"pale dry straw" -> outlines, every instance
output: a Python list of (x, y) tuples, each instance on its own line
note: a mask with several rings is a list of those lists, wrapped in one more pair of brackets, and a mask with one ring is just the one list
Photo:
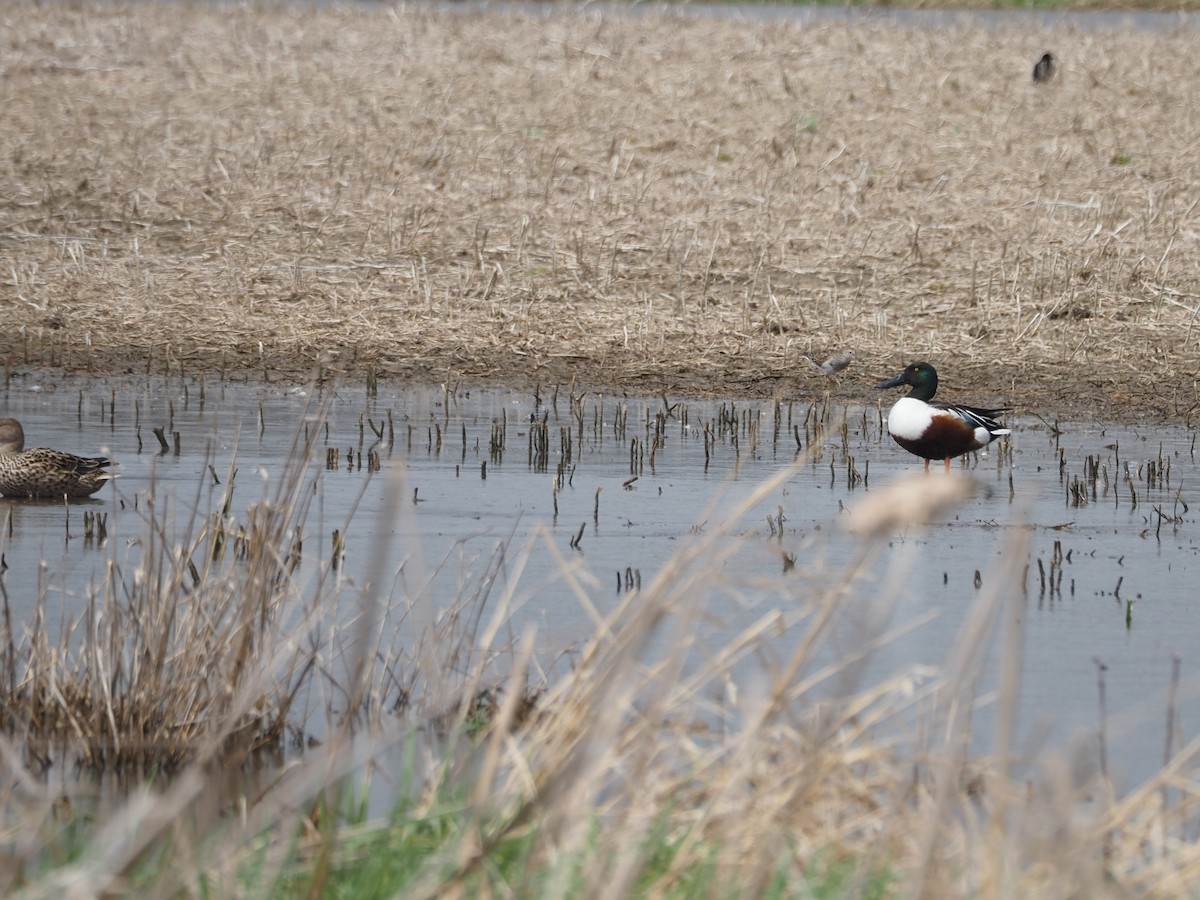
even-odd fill
[[(918, 355), (935, 361), (951, 386), (1043, 411), (1191, 418), (1197, 343), (1197, 121), (1195, 32), (1009, 25), (902, 28), (886, 22), (785, 23), (670, 13), (549, 15), (363, 7), (254, 9), (112, 4), (79, 12), (55, 5), (5, 7), (0, 168), (2, 355), (10, 366), (59, 364), (156, 372), (253, 365), (298, 374), (324, 355), (346, 370), (422, 378), (572, 379), (756, 394), (811, 392), (818, 378), (803, 357), (857, 351), (835, 390), (861, 397), (873, 378)], [(1049, 47), (1062, 68), (1050, 86), (1033, 85), (1030, 65)]]

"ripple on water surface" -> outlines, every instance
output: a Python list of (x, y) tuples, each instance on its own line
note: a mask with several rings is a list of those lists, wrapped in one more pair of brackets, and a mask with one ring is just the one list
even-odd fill
[[(412, 387), (367, 397), (361, 389), (313, 393), (281, 387), (143, 380), (93, 380), (54, 389), (12, 380), (1, 412), (23, 420), (29, 445), (110, 455), (120, 463), (118, 483), (84, 504), (0, 501), (6, 590), (15, 620), (27, 623), (41, 600), (49, 621), (77, 618), (103, 582), (110, 559), (136, 566), (148, 499), (179, 544), (219, 508), (235, 469), (233, 519), (274, 494), (306, 428), (315, 448), (304, 464), (303, 583), (327, 575), (336, 529), (346, 548), (336, 576), (346, 586), (371, 585), (388, 610), (387, 637), (400, 643), (465, 597), (482, 627), (500, 610), (504, 624), (496, 643), (512, 642), (531, 625), (544, 658), (563, 664), (630, 592), (682, 564), (712, 567), (704, 594), (682, 599), (705, 615), (695, 666), (772, 608), (792, 615), (833, 588), (843, 612), (825, 652), (828, 661), (866, 657), (841, 675), (859, 684), (943, 664), (984, 593), (1009, 586), (1023, 629), (1020, 717), (1026, 752), (1076, 736), (1096, 743), (1102, 680), (1108, 712), (1106, 744), (1114, 771), (1142, 777), (1160, 766), (1174, 660), (1179, 659), (1184, 683), (1179, 707), (1184, 728), (1196, 718), (1189, 676), (1195, 665), (1192, 583), (1198, 541), (1189, 486), (1198, 482), (1194, 437), (1183, 430), (1012, 420), (1013, 438), (960, 468), (983, 489), (932, 525), (899, 531), (864, 561), (861, 542), (844, 528), (847, 511), (921, 465), (882, 433), (880, 408), (737, 400), (682, 401), (585, 393), (575, 401), (567, 394)], [(83, 512), (105, 516), (107, 542), (84, 539)], [(972, 724), (982, 750), (990, 739), (990, 711), (983, 710)], [(978, 694), (995, 687), (995, 642)], [(781, 659), (798, 638), (789, 630), (776, 641)], [(785, 471), (781, 484), (763, 493), (760, 486)], [(699, 540), (706, 542), (700, 559), (686, 555)], [(153, 430), (163, 428), (165, 452)]]

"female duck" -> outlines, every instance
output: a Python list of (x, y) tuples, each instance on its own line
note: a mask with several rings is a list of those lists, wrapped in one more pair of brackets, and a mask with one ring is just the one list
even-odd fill
[(877, 385), (881, 389), (907, 384), (913, 389), (892, 407), (887, 420), (888, 430), (895, 441), (906, 450), (925, 459), (925, 471), (928, 472), (930, 460), (942, 459), (948, 473), (951, 458), (984, 448), (998, 437), (1012, 433), (1002, 426), (995, 416), (1006, 411), (1008, 407), (985, 409), (932, 402), (939, 381), (933, 366), (925, 362), (914, 362), (898, 375)]
[(11, 497), (63, 499), (87, 497), (99, 490), (106, 482), (117, 476), (105, 470), (112, 462), (106, 457), (82, 457), (46, 448), (24, 449), (24, 433), (21, 424), (14, 418), (0, 418), (0, 495)]

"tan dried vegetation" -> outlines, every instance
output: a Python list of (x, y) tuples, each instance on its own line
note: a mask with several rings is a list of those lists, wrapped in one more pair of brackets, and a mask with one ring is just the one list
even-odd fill
[[(802, 357), (853, 348), (858, 361), (835, 385), (838, 395), (874, 399), (871, 383), (917, 355), (938, 363), (950, 395), (1046, 413), (1190, 418), (1194, 405), (1197, 326), (1197, 42), (1194, 32), (1104, 31), (1019, 24), (921, 29), (879, 22), (797, 24), (681, 14), (606, 15), (436, 12), (368, 7), (264, 10), (117, 4), (95, 7), (8, 5), (0, 15), (4, 37), (0, 142), (1, 354), (11, 368), (53, 365), (139, 373), (260, 367), (299, 377), (318, 365), (395, 378), (568, 380), (651, 389), (798, 395), (829, 387)], [(1032, 85), (1030, 67), (1047, 47), (1058, 54), (1062, 73), (1050, 86)]]
[[(300, 10), (59, 4), (0, 10), (0, 206), (3, 210), (0, 350), (9, 369), (56, 365), (145, 372), (255, 369), (299, 377), (317, 366), (406, 378), (567, 380), (744, 393), (825, 390), (868, 398), (874, 379), (917, 354), (937, 361), (954, 388), (1055, 412), (1187, 418), (1192, 408), (1196, 324), (1194, 35), (967, 27), (930, 31), (876, 24), (792, 26), (687, 16), (502, 15), (371, 8)], [(885, 622), (835, 665), (821, 657), (859, 577), (898, 526), (922, 521), (943, 498), (899, 486), (856, 515), (862, 547), (841, 578), (770, 612), (693, 668), (704, 625), (699, 596), (721, 584), (722, 541), (701, 538), (616, 611), (519, 728), (516, 684), (500, 702), (489, 732), (458, 764), (429, 771), (473, 780), (453, 864), (432, 853), (409, 896), (447, 896), (487, 881), (490, 848), (538, 823), (535, 862), (582, 856), (586, 896), (671, 895), (695, 866), (712, 865), (713, 894), (758, 889), (847, 861), (865, 882), (882, 873), (909, 896), (1178, 896), (1195, 882), (1195, 746), (1185, 746), (1155, 778), (1122, 798), (1083, 761), (1049, 759), (1021, 779), (1011, 776), (1021, 603), (998, 576), (983, 594), (938, 679), (906, 674), (865, 690), (861, 664), (888, 635)], [(324, 594), (292, 595), (284, 549), (304, 502), (285, 491), (243, 568), (189, 567), (191, 556), (218, 558), (204, 529), (138, 590), (109, 592), (105, 633), (75, 634), (90, 649), (75, 658), (34, 629), (23, 669), (9, 645), (0, 684), (16, 719), (44, 724), (33, 742), (80, 737), (89, 763), (138, 764), (157, 748), (173, 764), (283, 739), (297, 680), (346, 664), (343, 709), (356, 710), (396, 680), (370, 639), (380, 621), (364, 614), (348, 659), (320, 657), (306, 630), (319, 627)], [(339, 851), (340, 833), (300, 814), (335, 781), (362, 768), (362, 750), (336, 732), (234, 817), (195, 811), (213, 782), (197, 764), (153, 802), (136, 795), (75, 861), (42, 879), (26, 896), (71, 896), (118, 890), (150, 847), (172, 847), (160, 895), (197, 895), (200, 870), (214, 895), (255, 895), (239, 879), (257, 836), (269, 835), (268, 876), (302, 832), (315, 860)], [(6, 891), (44, 845), (56, 797), (33, 777), (13, 778), (3, 817), (36, 846), (7, 848)], [(1007, 626), (992, 757), (980, 764), (967, 751), (984, 646), (998, 621)], [(652, 879), (642, 850), (664, 826), (678, 854)], [(854, 366), (825, 381), (802, 358), (852, 348)], [(1065, 71), (1045, 90), (1030, 84), (1030, 65), (1049, 46)], [(916, 718), (922, 734), (911, 747), (880, 740)], [(425, 650), (416, 681), (444, 678), (436, 652)], [(758, 658), (763, 675), (738, 690), (737, 667)], [(538, 672), (526, 643), (518, 645), (514, 672)], [(1020, 531), (996, 566), (1026, 558)], [(22, 752), (5, 738), (0, 753), (15, 772)], [(801, 635), (784, 656), (773, 642), (786, 629)], [(758, 488), (750, 507), (784, 483), (786, 472)], [(467, 680), (457, 724), (479, 684)], [(117, 690), (148, 706), (116, 703)]]

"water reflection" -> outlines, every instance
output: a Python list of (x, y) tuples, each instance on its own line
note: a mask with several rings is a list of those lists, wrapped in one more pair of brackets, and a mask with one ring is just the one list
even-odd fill
[[(0, 501), (7, 601), (17, 623), (42, 615), (65, 626), (81, 617), (113, 565), (136, 570), (150, 504), (171, 540), (182, 546), (220, 515), (241, 523), (253, 505), (272, 502), (286, 466), (308, 438), (313, 450), (299, 460), (306, 509), (296, 531), (297, 584), (328, 585), (318, 595), (344, 598), (337, 640), (350, 641), (366, 600), (379, 605), (379, 645), (414, 653), (424, 636), (452, 626), (472, 635), (491, 634), (491, 648), (512, 647), (532, 627), (549, 676), (638, 585), (649, 586), (698, 535), (719, 535), (708, 561), (715, 569), (708, 596), (693, 598), (707, 616), (694, 664), (698, 666), (769, 608), (792, 612), (857, 566), (861, 544), (842, 527), (847, 508), (920, 465), (883, 436), (879, 408), (845, 408), (814, 402), (694, 401), (526, 391), (408, 386), (368, 396), (362, 388), (295, 389), (280, 386), (130, 379), (11, 382), (2, 409), (25, 423), (31, 444), (108, 454), (120, 462), (120, 480), (87, 504)], [(866, 682), (942, 663), (981, 595), (1000, 581), (1019, 593), (1024, 625), (1021, 725), (1033, 743), (1097, 731), (1101, 674), (1109, 712), (1130, 711), (1130, 729), (1114, 718), (1107, 738), (1114, 769), (1144, 776), (1160, 764), (1162, 724), (1176, 658), (1186, 679), (1195, 654), (1184, 640), (1191, 614), (1189, 571), (1198, 550), (1188, 488), (1195, 480), (1195, 441), (1189, 433), (1074, 423), (1055, 429), (1017, 419), (1011, 443), (972, 463), (969, 473), (983, 488), (936, 526), (898, 533), (871, 566), (856, 568), (829, 658), (857, 654), (866, 636), (906, 631), (871, 651), (857, 673)], [(780, 489), (741, 509), (758, 484), (795, 465)], [(107, 541), (85, 534), (83, 512), (103, 517)], [(1022, 566), (1005, 559), (1017, 535), (1029, 535)], [(989, 713), (975, 722), (978, 741), (990, 740)], [(309, 707), (305, 727), (320, 732), (322, 714)], [(465, 672), (473, 660), (447, 656), (442, 663)], [(1195, 699), (1186, 691), (1180, 709), (1194, 711)], [(982, 688), (994, 685), (994, 662)]]

